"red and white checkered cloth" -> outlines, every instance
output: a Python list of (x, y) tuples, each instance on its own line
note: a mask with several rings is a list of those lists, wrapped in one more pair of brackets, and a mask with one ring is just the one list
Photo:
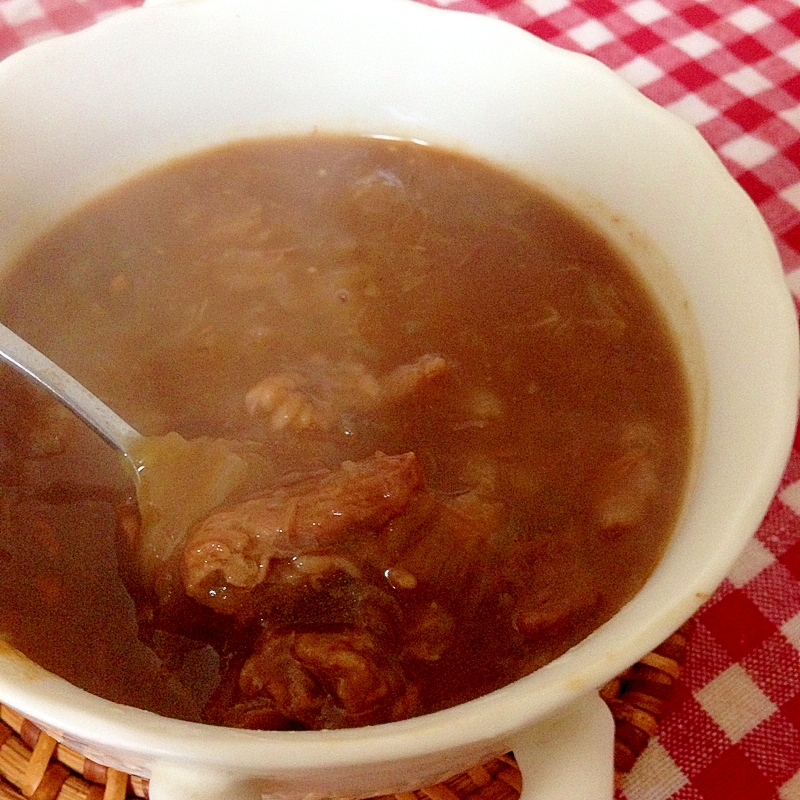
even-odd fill
[[(760, 0), (751, 4), (736, 0), (622, 0), (419, 0), (432, 5), (497, 16), (557, 45), (592, 54), (649, 97), (694, 124), (757, 204), (776, 238), (791, 290), (800, 299), (800, 4), (786, 0)], [(658, 736), (639, 759), (618, 797), (624, 800), (800, 800), (800, 442), (796, 441), (790, 464), (766, 520), (723, 586), (698, 614), (684, 671)], [(0, 59), (40, 39), (86, 27), (102, 17), (140, 4), (141, 0), (0, 0)]]

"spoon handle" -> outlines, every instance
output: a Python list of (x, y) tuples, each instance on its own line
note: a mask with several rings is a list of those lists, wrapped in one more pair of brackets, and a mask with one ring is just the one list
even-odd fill
[(0, 323), (0, 359), (41, 386), (71, 410), (103, 438), (109, 444), (128, 457), (130, 449), (141, 437), (139, 433), (75, 379), (40, 352), (5, 326)]

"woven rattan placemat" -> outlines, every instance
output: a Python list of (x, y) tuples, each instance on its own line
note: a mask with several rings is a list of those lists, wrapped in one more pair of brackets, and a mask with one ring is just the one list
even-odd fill
[[(122, 800), (147, 797), (148, 781), (103, 766), (58, 743), (14, 710), (0, 703), (0, 800)], [(615, 751), (615, 769), (618, 776), (627, 774), (655, 732), (683, 663), (690, 631), (688, 623), (631, 668), (605, 686), (601, 693), (613, 714), (616, 726)], [(436, 785), (381, 800), (517, 800), (521, 787), (521, 778), (513, 754), (509, 753)]]

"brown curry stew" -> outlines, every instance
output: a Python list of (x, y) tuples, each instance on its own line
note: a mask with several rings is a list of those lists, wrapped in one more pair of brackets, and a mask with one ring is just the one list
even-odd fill
[(133, 481), (114, 454), (65, 410), (8, 371), (0, 374), (0, 634), (47, 669), (100, 696), (172, 716), (230, 726), (273, 729), (344, 727), (396, 720), (448, 707), (496, 689), (550, 662), (613, 615), (640, 587), (659, 561), (679, 512), (688, 472), (692, 435), (688, 389), (674, 338), (631, 263), (580, 216), (539, 188), (482, 162), (433, 147), (390, 139), (316, 136), (240, 142), (170, 163), (93, 200), (34, 244), (3, 283), (0, 311), (3, 321), (57, 361), (148, 436), (139, 454), (143, 482), (137, 499)]

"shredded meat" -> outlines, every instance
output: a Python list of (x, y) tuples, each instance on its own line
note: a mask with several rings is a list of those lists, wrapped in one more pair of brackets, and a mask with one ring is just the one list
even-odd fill
[(417, 711), (415, 687), (408, 682), (402, 668), (400, 651), (402, 620), (400, 607), (387, 591), (343, 572), (328, 575), (315, 586), (290, 586), (282, 593), (282, 609), (270, 613), (250, 655), (238, 672), (234, 671), (229, 691), (234, 700), (225, 716), (225, 723), (243, 727), (260, 727), (265, 718), (272, 726), (316, 728), (352, 726), (402, 718)]
[(453, 616), (436, 601), (432, 601), (411, 615), (407, 621), (404, 637), (406, 641), (403, 655), (417, 660), (430, 662), (439, 660), (452, 643), (456, 625)]
[[(478, 604), (493, 582), (492, 560), (498, 536), (505, 528), (509, 519), (506, 506), (497, 500), (491, 475), (479, 475), (479, 482), (473, 489), (453, 496), (441, 495), (426, 495), (426, 501), (417, 503), (408, 519), (401, 517), (387, 525), (387, 536), (403, 542), (398, 547), (398, 556), (392, 566), (401, 569), (459, 603)], [(407, 530), (409, 523), (416, 524), (417, 531)]]
[(514, 628), (527, 640), (545, 636), (563, 636), (575, 621), (577, 614), (585, 613), (599, 601), (596, 581), (589, 567), (581, 560), (578, 540), (573, 531), (565, 530), (557, 543), (552, 537), (544, 536), (532, 541), (519, 542), (511, 551), (505, 565), (506, 572), (515, 601), (512, 618)]
[[(471, 465), (468, 471), (476, 487), (453, 497), (424, 491), (414, 454), (390, 457), (378, 454), (369, 459), (274, 490), (265, 496), (220, 513), (195, 531), (185, 555), (195, 583), (186, 585), (190, 594), (213, 609), (235, 615), (242, 625), (257, 622), (261, 630), (243, 663), (232, 668), (225, 679), (227, 698), (216, 706), (224, 710), (216, 721), (240, 727), (301, 728), (338, 728), (397, 720), (420, 713), (421, 699), (420, 671), (444, 658), (457, 640), (457, 618), (485, 597), (487, 552), (505, 521), (505, 507), (495, 500), (495, 471)], [(432, 598), (443, 592), (460, 612)], [(239, 593), (230, 590), (234, 579), (240, 580)], [(347, 533), (355, 528), (362, 533), (350, 540)], [(374, 535), (363, 536), (365, 528), (374, 528)], [(275, 508), (284, 514), (277, 522)], [(345, 511), (332, 516), (333, 508)]]
[(329, 429), (347, 412), (368, 410), (384, 404), (399, 402), (411, 395), (423, 384), (435, 379), (448, 371), (449, 363), (441, 356), (426, 354), (409, 364), (402, 365), (383, 377), (376, 378), (360, 363), (334, 362), (320, 356), (310, 359), (298, 369), (266, 376), (252, 387), (245, 396), (245, 406), (250, 415), (266, 419), (274, 430), (292, 429), (298, 431), (310, 428)]
[(309, 553), (354, 530), (376, 529), (403, 511), (421, 484), (421, 473), (414, 453), (392, 456), (378, 454), (359, 462), (344, 462), (339, 469), (275, 488), (260, 496), (211, 514), (190, 533), (183, 552), (183, 579), (187, 594), (217, 611), (234, 613), (242, 595), (264, 581), (273, 559)]
[(599, 494), (596, 503), (597, 514), (601, 529), (611, 531), (633, 526), (641, 522), (647, 511), (650, 502), (658, 490), (656, 453), (661, 449), (652, 428), (644, 423), (631, 423), (625, 430), (621, 438), (621, 451), (617, 458), (605, 465), (599, 484)]
[(356, 724), (376, 708), (404, 694), (405, 682), (398, 665), (389, 660), (379, 642), (365, 630), (349, 629), (341, 631), (293, 631), (271, 632), (260, 638), (254, 653), (245, 664), (239, 677), (239, 687), (244, 697), (251, 700), (259, 696), (268, 696), (280, 714), (307, 727), (338, 727)]
[(438, 355), (426, 354), (409, 364), (401, 365), (380, 380), (380, 394), (379, 399), (384, 402), (398, 402), (415, 393), (421, 385), (444, 375), (450, 368), (449, 362), (444, 358)]
[(598, 603), (597, 588), (580, 556), (579, 540), (567, 530), (557, 545), (547, 534), (532, 538), (509, 532), (509, 509), (499, 498), (500, 471), (497, 462), (483, 456), (466, 461), (460, 473), (465, 489), (453, 494), (425, 491), (415, 454), (377, 455), (280, 484), (259, 496), (214, 513), (192, 531), (183, 554), (183, 581), (188, 595), (253, 632), (242, 659), (228, 668), (222, 680), (224, 699), (210, 704), (207, 721), (246, 728), (315, 729), (375, 724), (414, 716), (429, 700), (424, 675), (437, 663), (457, 664), (481, 644), (464, 639), (464, 622), (489, 613), (507, 638), (527, 642), (565, 637), (576, 619)]

